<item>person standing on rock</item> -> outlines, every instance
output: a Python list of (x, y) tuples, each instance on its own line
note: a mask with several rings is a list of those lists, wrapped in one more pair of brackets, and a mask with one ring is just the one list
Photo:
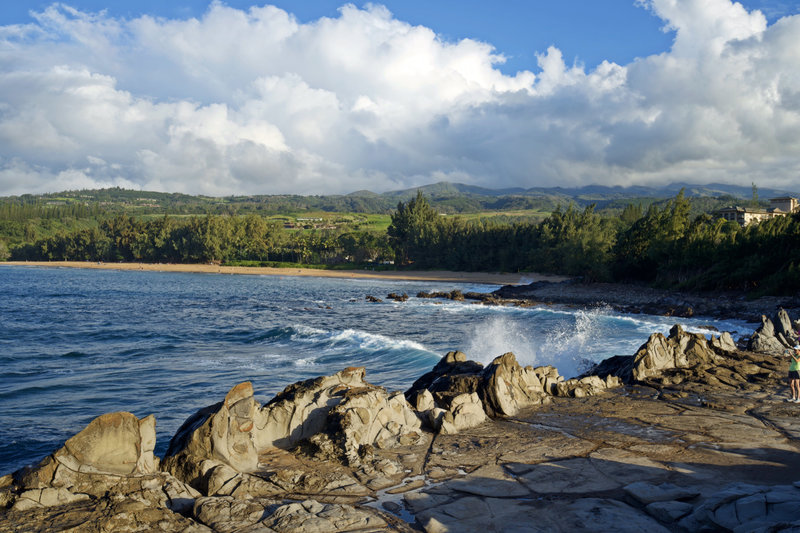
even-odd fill
[(789, 401), (800, 403), (800, 343), (787, 351), (790, 356), (791, 360), (789, 368), (788, 376), (792, 397)]

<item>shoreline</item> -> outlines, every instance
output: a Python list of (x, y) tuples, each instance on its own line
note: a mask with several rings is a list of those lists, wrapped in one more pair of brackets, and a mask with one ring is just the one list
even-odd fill
[(431, 271), (379, 271), (357, 270), (329, 270), (305, 268), (289, 268), (224, 266), (204, 264), (107, 263), (72, 261), (8, 261), (0, 262), (0, 266), (20, 266), (76, 268), (110, 270), (220, 274), (334, 278), (347, 279), (371, 279), (413, 281), (434, 281), (457, 282), (503, 286), (508, 285), (523, 285), (541, 281), (558, 282), (569, 279), (565, 277), (532, 273), (502, 273)]
[(760, 322), (761, 315), (771, 317), (781, 308), (793, 314), (800, 314), (800, 296), (793, 294), (778, 296), (764, 296), (750, 299), (744, 292), (722, 291), (702, 293), (677, 290), (659, 289), (636, 283), (594, 283), (590, 284), (570, 283), (536, 283), (526, 286), (504, 287), (492, 293), (499, 297), (514, 300), (557, 303), (561, 305), (589, 307), (609, 307), (621, 313), (685, 317), (731, 318), (754, 323)]

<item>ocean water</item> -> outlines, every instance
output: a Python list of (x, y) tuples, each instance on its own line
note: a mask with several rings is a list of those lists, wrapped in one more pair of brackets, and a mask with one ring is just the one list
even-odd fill
[[(241, 381), (251, 381), (261, 404), (295, 381), (333, 373), (349, 366), (366, 366), (366, 380), (393, 390), (404, 390), (448, 351), (457, 349), (483, 364), (510, 350), (523, 365), (553, 364), (568, 378), (610, 355), (633, 353), (654, 332), (667, 332), (676, 321), (689, 330), (711, 334), (710, 326), (743, 334), (752, 332), (754, 324), (698, 318), (682, 319), (642, 315), (621, 315), (606, 309), (588, 311), (554, 307), (489, 307), (466, 302), (417, 299), (413, 295), (422, 290), (453, 290), (489, 292), (496, 286), (447, 283), (176, 273), (0, 266), (0, 475), (39, 461), (101, 413), (127, 410), (141, 417), (154, 413), (157, 420), (157, 454), (162, 455), (179, 424), (198, 409), (222, 400), (228, 390)], [(404, 303), (367, 303), (366, 294), (384, 298), (390, 292), (408, 293), (412, 298)]]

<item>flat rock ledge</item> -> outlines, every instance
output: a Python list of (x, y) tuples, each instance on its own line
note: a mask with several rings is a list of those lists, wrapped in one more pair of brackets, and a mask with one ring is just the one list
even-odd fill
[(497, 531), (800, 531), (800, 405), (788, 402), (785, 375), (789, 360), (771, 339), (786, 347), (794, 330), (787, 315), (764, 321), (750, 350), (740, 350), (727, 333), (711, 339), (674, 327), (668, 336), (655, 334), (633, 355), (610, 358), (580, 378), (565, 379), (552, 367), (522, 367), (510, 352), (484, 366), (452, 351), (404, 392), (391, 392), (366, 382), (364, 368), (347, 368), (336, 374), (292, 384), (262, 407), (249, 381), (234, 386), (222, 401), (199, 410), (176, 433), (163, 460), (155, 456), (155, 419), (121, 412), (101, 415), (38, 465), (0, 477), (0, 532), (33, 531), (329, 532), (364, 531), (486, 532)]

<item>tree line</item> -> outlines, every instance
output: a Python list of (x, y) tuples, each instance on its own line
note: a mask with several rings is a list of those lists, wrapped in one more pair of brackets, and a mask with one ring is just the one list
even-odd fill
[(58, 261), (62, 260), (85, 261), (191, 263), (246, 263), (288, 262), (302, 264), (334, 264), (372, 261), (391, 256), (387, 236), (363, 231), (331, 230), (285, 231), (280, 224), (269, 222), (259, 215), (233, 216), (209, 215), (178, 218), (165, 215), (159, 218), (147, 220), (122, 214), (104, 219), (99, 225), (70, 232), (61, 232), (10, 249), (10, 259), (15, 260)]
[(760, 293), (781, 294), (800, 290), (800, 213), (743, 226), (707, 214), (693, 215), (690, 203), (682, 191), (663, 205), (650, 204), (645, 211), (640, 205), (629, 204), (616, 216), (599, 215), (592, 205), (580, 210), (573, 205), (557, 209), (541, 223), (495, 224), (483, 221), (474, 223), (439, 215), (421, 194), (407, 203), (399, 202), (388, 231), (397, 265), (458, 270), (531, 271), (583, 277), (587, 281), (639, 281), (664, 287), (700, 290), (745, 290)]
[(65, 226), (44, 237), (25, 230), (22, 242), (7, 246), (0, 239), (0, 259), (199, 263), (264, 264), (275, 262), (324, 265), (361, 265), (393, 259), (397, 268), (522, 272), (527, 271), (577, 276), (587, 281), (637, 281), (665, 287), (705, 290), (733, 289), (775, 294), (800, 291), (800, 213), (742, 227), (733, 222), (694, 212), (683, 192), (663, 204), (629, 204), (612, 214), (595, 212), (595, 205), (558, 207), (542, 222), (495, 219), (468, 220), (457, 216), (443, 216), (422, 193), (396, 206), (387, 232), (349, 229), (287, 230), (257, 214), (138, 218), (123, 214), (99, 217), (94, 224)]

